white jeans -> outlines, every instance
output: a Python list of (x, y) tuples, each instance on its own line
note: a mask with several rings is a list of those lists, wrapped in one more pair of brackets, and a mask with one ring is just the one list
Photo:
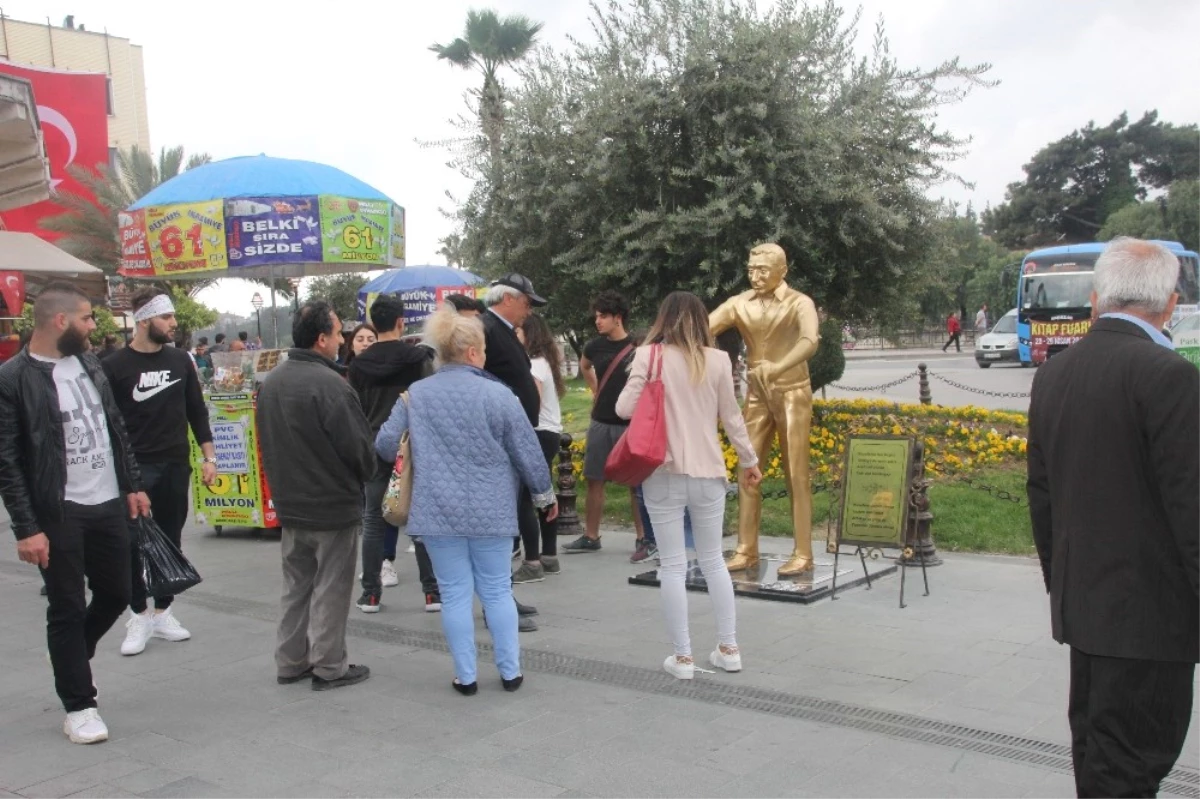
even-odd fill
[(660, 561), (660, 592), (666, 624), (677, 656), (692, 656), (688, 624), (688, 605), (685, 581), (687, 566), (684, 537), (684, 514), (685, 508), (690, 516), (699, 564), (706, 580), (708, 593), (714, 607), (719, 645), (736, 646), (736, 617), (732, 582), (724, 561), (722, 550), (722, 530), (725, 505), (725, 481), (720, 478), (700, 478), (669, 473), (660, 468), (642, 484), (643, 497), (654, 529)]

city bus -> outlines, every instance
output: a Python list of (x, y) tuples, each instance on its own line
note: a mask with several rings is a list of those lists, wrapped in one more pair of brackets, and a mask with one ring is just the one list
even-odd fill
[[(1091, 306), (1092, 274), (1096, 261), (1107, 245), (1101, 241), (1040, 249), (1029, 253), (1023, 260), (1017, 292), (1019, 354), (1022, 363), (1038, 365), (1084, 336), (1091, 325)], [(1158, 241), (1179, 257), (1180, 269), (1177, 290), (1180, 295), (1172, 322), (1197, 312), (1200, 301), (1200, 257), (1177, 242)]]

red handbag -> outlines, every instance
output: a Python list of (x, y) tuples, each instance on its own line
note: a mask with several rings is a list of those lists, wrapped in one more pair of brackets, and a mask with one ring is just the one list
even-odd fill
[(651, 347), (647, 380), (628, 427), (619, 439), (607, 458), (605, 466), (605, 476), (607, 480), (631, 487), (639, 485), (666, 461), (667, 433), (664, 402), (664, 388), (662, 380), (662, 344), (656, 344)]

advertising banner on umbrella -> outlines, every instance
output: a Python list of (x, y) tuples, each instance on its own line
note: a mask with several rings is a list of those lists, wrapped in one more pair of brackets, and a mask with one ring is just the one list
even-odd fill
[(316, 196), (299, 198), (241, 198), (225, 201), (225, 217), (228, 228), (227, 241), (229, 263), (232, 268), (255, 266), (275, 263), (322, 262), (322, 249), (318, 200)]
[(332, 196), (321, 196), (320, 201), (320, 219), (325, 262), (334, 262), (379, 265), (387, 265), (391, 241), (392, 208), (390, 203), (378, 201), (361, 200)]
[(404, 210), (390, 202), (331, 196), (300, 196), (296, 197), (252, 197), (147, 207), (120, 213), (119, 223), (122, 257), (121, 274), (128, 277), (186, 277), (187, 273), (227, 270), (231, 277), (240, 269), (289, 264), (349, 264), (368, 267), (389, 266), (401, 261), (395, 255), (404, 251)]
[(225, 269), (228, 265), (225, 237), (226, 228), (220, 201), (209, 201), (200, 203), (180, 204), (163, 207), (152, 207), (145, 209), (145, 228), (149, 242), (150, 256), (156, 274), (178, 276), (184, 273)]

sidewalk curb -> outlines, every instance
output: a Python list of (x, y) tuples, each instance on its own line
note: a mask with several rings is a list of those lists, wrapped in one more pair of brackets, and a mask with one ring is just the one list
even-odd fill
[(849, 361), (856, 360), (898, 360), (931, 359), (936, 360), (960, 357), (973, 357), (973, 353), (963, 352), (950, 353), (946, 352), (930, 352), (923, 350), (846, 350), (845, 360)]

